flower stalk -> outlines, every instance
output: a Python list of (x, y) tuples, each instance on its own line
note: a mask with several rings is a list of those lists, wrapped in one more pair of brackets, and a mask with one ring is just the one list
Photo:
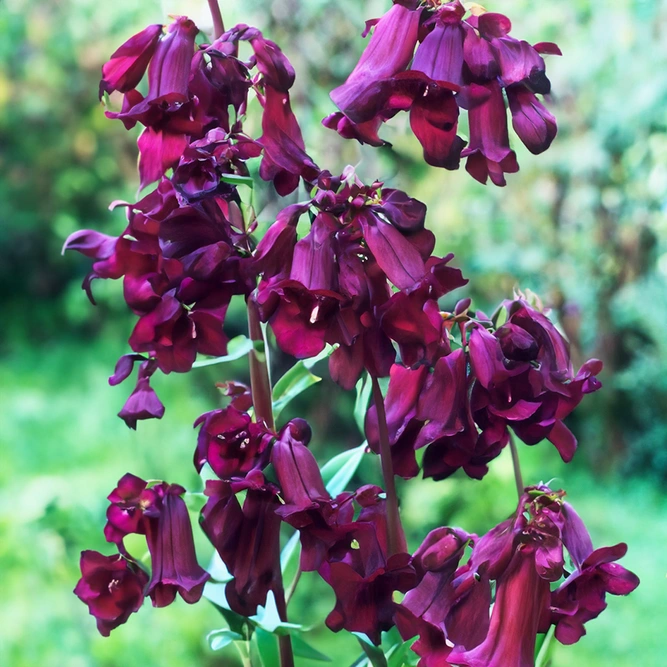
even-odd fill
[(377, 378), (372, 375), (372, 392), (377, 411), (380, 448), (380, 456), (385, 490), (387, 495), (387, 538), (388, 556), (398, 553), (400, 549), (400, 520), (395, 482), (384, 401), (381, 389)]
[(213, 32), (214, 39), (219, 38), (225, 31), (224, 24), (219, 5), (218, 0), (208, 0), (209, 8), (212, 16), (213, 22), (214, 34)]
[[(272, 392), (268, 366), (266, 360), (266, 342), (260, 321), (257, 306), (252, 299), (248, 299), (247, 304), (249, 337), (253, 342), (254, 347), (249, 354), (251, 389), (256, 421), (261, 422), (263, 421), (268, 429), (274, 430), (275, 424), (273, 415)], [(278, 637), (280, 660), (281, 667), (294, 667), (294, 660), (290, 635), (282, 635)], [(281, 581), (274, 591), (278, 613), (281, 621), (287, 622), (287, 607), (284, 589)], [(260, 352), (257, 348), (262, 348)]]
[(509, 439), (509, 443), (512, 459), (514, 474), (518, 497), (521, 498), (525, 489), (520, 466), (520, 461), (517, 447), (515, 437), (512, 431), (510, 431)]

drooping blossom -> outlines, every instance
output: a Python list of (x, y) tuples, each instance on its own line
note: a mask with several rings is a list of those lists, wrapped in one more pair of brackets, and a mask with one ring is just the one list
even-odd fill
[[(412, 559), (421, 581), (405, 597), (397, 613), (398, 627), (405, 639), (419, 635), (413, 649), (421, 656), (420, 667), (451, 665), (466, 667), (529, 667), (534, 664), (534, 652), (537, 634), (581, 611), (581, 616), (574, 624), (594, 617), (585, 617), (588, 601), (597, 599), (600, 612), (604, 607), (604, 592), (626, 594), (635, 588), (639, 580), (625, 569), (612, 562), (625, 553), (625, 545), (593, 551), (589, 536), (581, 520), (572, 507), (563, 501), (564, 492), (539, 486), (526, 488), (514, 515), (480, 538), (452, 529), (442, 528), (430, 534)], [(564, 548), (577, 569), (552, 593), (551, 584), (567, 574)], [(466, 543), (472, 547), (470, 558), (464, 566), (459, 564)], [(591, 576), (604, 578), (603, 586), (586, 586)], [(576, 595), (572, 583), (579, 579), (584, 584)], [(491, 584), (495, 580), (495, 601), (491, 609)], [(601, 563), (607, 564), (605, 570), (593, 572)], [(557, 598), (564, 604), (560, 609), (553, 603)]]
[(117, 488), (108, 496), (111, 503), (107, 513), (106, 539), (117, 544), (121, 553), (127, 554), (122, 540), (129, 534), (145, 534), (150, 553), (152, 571), (147, 591), (155, 606), (160, 607), (170, 605), (178, 592), (187, 603), (197, 602), (201, 597), (204, 585), (210, 576), (197, 562), (190, 519), (185, 502), (181, 497), (185, 489), (179, 485), (162, 483), (149, 487), (146, 481), (128, 473), (119, 482)]
[[(576, 448), (576, 440), (563, 421), (586, 395), (602, 386), (596, 377), (603, 365), (596, 359), (588, 360), (575, 375), (571, 364), (568, 344), (545, 314), (521, 297), (502, 303), (494, 320), (503, 323), (498, 326), (484, 316), (476, 319), (462, 311), (444, 316), (436, 309), (434, 321), (441, 325), (432, 354), (416, 366), (395, 364), (391, 367), (389, 387), (384, 400), (395, 473), (405, 478), (413, 477), (419, 473), (415, 451), (426, 447), (422, 463), (424, 476), (442, 480), (461, 468), (471, 477), (479, 479), (488, 471), (488, 465), (509, 442), (509, 428), (526, 444), (533, 445), (545, 439), (554, 443), (565, 462), (571, 460)], [(367, 413), (365, 434), (372, 449), (380, 451), (376, 406), (372, 405)], [(458, 325), (463, 347), (452, 346), (450, 338)]]
[[(460, 1), (432, 5), (395, 0), (392, 8), (381, 19), (367, 22), (366, 35), (374, 25), (372, 37), (357, 65), (344, 84), (332, 91), (331, 98), (340, 110), (326, 118), (323, 123), (343, 136), (376, 146), (384, 143), (378, 135), (379, 125), (402, 111), (409, 111), (411, 128), (422, 146), (426, 162), (434, 166), (457, 170), (461, 157), (467, 157), (466, 170), (477, 180), (485, 184), (489, 176), (495, 185), (505, 185), (504, 174), (519, 171), (515, 153), (510, 149), (503, 89), (507, 94), (515, 132), (534, 155), (547, 149), (556, 135), (556, 121), (534, 94), (549, 94), (550, 88), (541, 54), (561, 54), (556, 45), (544, 42), (534, 46), (510, 36), (511, 23), (507, 17), (473, 6), (470, 16)], [(460, 108), (469, 112), (470, 146), (456, 133)]]
[[(265, 605), (269, 591), (282, 591), (280, 564), (280, 518), (276, 512), (280, 505), (276, 486), (267, 482), (261, 472), (253, 470), (243, 479), (228, 481), (208, 480), (205, 492), (209, 499), (202, 511), (201, 526), (234, 579), (226, 584), (226, 597), (231, 609), (245, 617), (256, 613), (258, 605)], [(242, 507), (235, 494), (246, 491), (245, 499)]]
[[(424, 228), (425, 205), (399, 191), (382, 187), (379, 181), (367, 187), (349, 170), (339, 178), (321, 173), (316, 194), (309, 202), (289, 207), (282, 212), (257, 247), (255, 254), (256, 269), (262, 274), (256, 298), (263, 319), (269, 321), (280, 347), (286, 352), (300, 358), (313, 356), (322, 351), (327, 343), (340, 345), (330, 358), (330, 369), (333, 379), (346, 388), (352, 388), (364, 368), (376, 376), (386, 376), (395, 357), (392, 338), (417, 359), (427, 355), (429, 342), (411, 326), (405, 326), (401, 308), (395, 304), (408, 293), (415, 309), (422, 313), (441, 296), (466, 283), (459, 271), (448, 266), (451, 257), (431, 257), (434, 241), (433, 234)], [(313, 214), (310, 230), (302, 239), (297, 239), (296, 226), (306, 210)], [(393, 293), (392, 285), (402, 291)]]
[(138, 611), (143, 603), (145, 589), (149, 578), (139, 565), (119, 554), (105, 556), (95, 551), (86, 550), (81, 553), (80, 567), (82, 575), (73, 592), (89, 607), (90, 614), (96, 618), (97, 628), (102, 636), (108, 637), (111, 631), (127, 621), (132, 613)]

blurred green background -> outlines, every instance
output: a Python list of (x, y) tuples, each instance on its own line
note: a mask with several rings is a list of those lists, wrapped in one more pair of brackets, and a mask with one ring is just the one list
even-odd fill
[[(429, 204), (429, 226), (439, 234), (439, 252), (453, 251), (470, 284), (452, 299), (470, 295), (478, 308), (489, 309), (517, 287), (539, 293), (571, 341), (575, 365), (593, 355), (604, 360), (604, 390), (587, 399), (569, 422), (581, 442), (575, 462), (566, 468), (549, 444), (520, 449), (527, 483), (557, 479), (590, 528), (596, 547), (626, 541), (630, 551), (622, 563), (639, 574), (643, 585), (627, 599), (608, 597), (609, 607), (575, 647), (556, 647), (553, 666), (664, 665), (664, 635), (667, 613), (667, 361), (667, 2), (658, 0), (495, 0), (486, 7), (510, 15), (516, 36), (531, 41), (557, 41), (565, 55), (547, 62), (560, 134), (547, 154), (535, 158), (515, 142), (521, 168), (504, 189), (483, 188), (463, 171), (447, 172), (427, 167), (403, 116), (383, 129), (394, 148), (368, 149), (342, 140), (318, 123), (333, 108), (327, 94), (352, 68), (365, 43), (359, 36), (365, 20), (387, 11), (389, 0), (222, 0), (226, 24), (252, 23), (281, 45), (298, 72), (294, 100), (313, 158), (334, 172), (354, 163), (364, 178), (380, 178)], [(135, 200), (136, 144), (119, 122), (106, 120), (96, 95), (101, 65), (118, 45), (149, 23), (164, 22), (169, 13), (187, 13), (207, 28), (206, 1), (1, 0), (0, 7), (0, 222), (2, 305), (0, 340), (0, 453), (0, 665), (8, 667), (236, 665), (234, 654), (211, 653), (202, 637), (223, 624), (210, 604), (187, 606), (180, 600), (167, 609), (145, 608), (106, 640), (98, 636), (86, 609), (71, 593), (78, 576), (78, 555), (84, 547), (111, 553), (102, 536), (107, 494), (126, 471), (196, 487), (198, 480), (190, 463), (196, 437), (190, 425), (199, 414), (221, 404), (213, 382), (247, 376), (243, 363), (196, 370), (186, 376), (157, 377), (156, 387), (168, 409), (164, 418), (131, 431), (115, 416), (132, 386), (109, 387), (106, 382), (133, 326), (122, 301), (120, 284), (95, 284), (99, 305), (93, 309), (79, 288), (89, 262), (73, 254), (60, 257), (62, 242), (73, 230), (89, 227), (117, 235), (124, 228), (122, 214), (106, 210), (112, 199)], [(513, 510), (515, 499), (509, 454), (504, 452), (481, 483), (458, 477), (439, 483), (416, 481), (401, 485), (404, 519), (413, 548), (430, 528), (448, 523), (483, 533)], [(334, 386), (326, 377), (282, 416), (304, 415), (313, 423), (315, 453), (321, 461), (362, 440), (350, 416), (354, 398)], [(293, 620), (311, 624), (333, 608), (333, 595), (308, 574), (289, 609)], [(319, 622), (308, 635), (310, 642), (345, 667), (360, 653), (351, 637), (329, 634)], [(236, 307), (229, 317), (229, 335), (244, 332), (244, 312)], [(377, 478), (377, 461), (369, 456), (355, 482)], [(268, 221), (277, 204), (261, 192), (262, 218)], [(285, 371), (290, 362), (276, 353), (274, 373)], [(210, 554), (201, 542), (202, 562)]]

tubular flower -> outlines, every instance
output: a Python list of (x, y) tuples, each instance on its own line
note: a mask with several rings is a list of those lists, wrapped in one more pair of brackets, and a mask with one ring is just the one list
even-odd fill
[(119, 554), (108, 556), (88, 550), (81, 553), (80, 567), (82, 575), (73, 592), (89, 607), (90, 614), (96, 618), (97, 627), (101, 635), (107, 637), (111, 631), (127, 621), (132, 613), (138, 611), (144, 601), (144, 591), (148, 582), (148, 576), (136, 563)]
[[(507, 93), (515, 131), (524, 144), (535, 154), (546, 151), (556, 135), (556, 121), (534, 95), (547, 94), (551, 89), (541, 54), (560, 54), (558, 47), (550, 43), (531, 45), (510, 36), (511, 22), (504, 15), (480, 11), (479, 5), (468, 18), (460, 0), (431, 6), (394, 0), (394, 5), (382, 19), (367, 22), (366, 34), (375, 26), (371, 39), (359, 62), (344, 84), (332, 91), (331, 98), (340, 110), (322, 122), (343, 136), (376, 146), (384, 143), (376, 133), (381, 124), (403, 110), (409, 110), (411, 128), (422, 146), (427, 164), (457, 170), (461, 157), (467, 157), (466, 170), (477, 180), (485, 184), (489, 176), (495, 185), (505, 185), (504, 174), (519, 171), (516, 156), (510, 148), (503, 90)], [(457, 135), (459, 108), (469, 111), (470, 146), (464, 150), (466, 142)]]
[[(243, 480), (221, 481), (213, 480), (207, 482), (205, 493), (209, 499), (202, 511), (201, 526), (234, 579), (226, 584), (226, 597), (232, 610), (246, 616), (256, 613), (257, 605), (265, 605), (268, 591), (276, 591), (282, 586), (280, 568), (280, 518), (276, 512), (280, 505), (276, 487), (266, 482), (262, 474), (256, 470), (249, 473)], [(246, 490), (246, 496), (242, 508), (235, 495)]]
[[(480, 479), (488, 472), (487, 464), (496, 457), (509, 442), (509, 427), (527, 444), (534, 445), (546, 438), (554, 444), (565, 461), (571, 460), (576, 449), (576, 440), (562, 420), (570, 414), (586, 394), (595, 391), (601, 386), (596, 377), (603, 365), (597, 359), (588, 360), (575, 375), (572, 367), (567, 343), (546, 316), (520, 297), (501, 305), (493, 320), (504, 323), (494, 329), (494, 323), (481, 313), (476, 320), (467, 314), (467, 306), (458, 313), (442, 315), (436, 307), (431, 320), (436, 342), (427, 344), (432, 354), (413, 360), (403, 351), (403, 361), (414, 366), (395, 364), (390, 369), (389, 389), (384, 399), (395, 473), (405, 478), (415, 477), (419, 471), (414, 451), (426, 447), (423, 459), (424, 476), (442, 480), (461, 468), (471, 477)], [(380, 451), (376, 405), (371, 405), (366, 418), (366, 435), (372, 450)], [(452, 330), (458, 323), (463, 347), (452, 348), (450, 340)], [(404, 319), (412, 321), (424, 337), (429, 328), (413, 315)]]
[(125, 301), (138, 318), (128, 342), (136, 354), (123, 357), (109, 383), (114, 385), (128, 378), (134, 361), (141, 361), (137, 387), (119, 415), (134, 429), (138, 419), (163, 416), (164, 408), (150, 386), (150, 378), (158, 368), (164, 373), (189, 371), (198, 354), (218, 356), (226, 353), (227, 340), (222, 327), (229, 301), (234, 294), (248, 295), (254, 286), (248, 247), (248, 237), (238, 205), (220, 196), (181, 207), (172, 183), (165, 178), (155, 190), (134, 205), (124, 204), (128, 210), (128, 226), (122, 235), (116, 238), (85, 230), (72, 234), (65, 243), (65, 249), (74, 249), (94, 259), (93, 269), (83, 283), (92, 301), (91, 282), (100, 278), (123, 279)]
[(151, 555), (152, 573), (147, 591), (156, 607), (166, 606), (172, 603), (177, 591), (187, 603), (197, 602), (201, 596), (204, 584), (210, 575), (197, 564), (190, 521), (186, 505), (181, 496), (186, 490), (181, 486), (161, 483), (149, 488), (146, 481), (128, 473), (119, 482), (117, 487), (108, 497), (111, 503), (107, 513), (107, 524), (104, 531), (107, 540), (116, 543), (121, 553), (129, 557), (123, 544), (124, 536), (134, 533), (146, 535), (148, 547)]
[[(280, 347), (289, 354), (302, 358), (317, 355), (327, 343), (340, 345), (330, 358), (330, 370), (333, 378), (345, 388), (353, 387), (363, 369), (377, 376), (387, 375), (395, 354), (391, 341), (392, 337), (418, 357), (424, 355), (427, 342), (402, 329), (398, 309), (393, 307), (403, 292), (410, 293), (420, 311), (444, 294), (465, 283), (459, 271), (446, 266), (451, 258), (431, 257), (434, 235), (424, 228), (425, 205), (399, 191), (383, 188), (380, 182), (365, 187), (350, 170), (336, 179), (324, 172), (320, 175), (318, 191), (310, 202), (289, 207), (283, 211), (258, 246), (255, 255), (256, 268), (262, 275), (256, 298), (263, 319), (269, 321)], [(313, 216), (309, 234), (297, 240), (296, 226), (302, 214), (310, 210)], [(393, 294), (391, 284), (402, 291)]]

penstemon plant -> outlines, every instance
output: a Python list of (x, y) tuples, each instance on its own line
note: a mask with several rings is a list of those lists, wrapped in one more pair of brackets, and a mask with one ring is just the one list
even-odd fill
[[(151, 190), (138, 203), (114, 203), (127, 209), (127, 228), (116, 238), (85, 229), (70, 236), (64, 246), (95, 260), (83, 286), (92, 302), (92, 280), (123, 278), (125, 301), (138, 319), (128, 341), (132, 352), (119, 359), (110, 384), (123, 383), (137, 366), (137, 384), (118, 415), (133, 429), (141, 419), (162, 418), (166, 410), (151, 385), (151, 377), (248, 356), (250, 387), (230, 379), (223, 387), (229, 404), (200, 416), (193, 464), (206, 483), (203, 492), (126, 474), (110, 494), (104, 535), (117, 554), (83, 551), (76, 594), (87, 606), (105, 637), (138, 610), (147, 596), (157, 608), (173, 603), (177, 593), (189, 604), (206, 597), (220, 612), (227, 626), (208, 634), (212, 649), (235, 643), (245, 665), (292, 667), (295, 655), (327, 660), (304, 641), (302, 626), (288, 620), (287, 607), (303, 572), (317, 572), (335, 593), (335, 606), (324, 621), (330, 630), (355, 633), (364, 652), (355, 665), (506, 667), (546, 664), (551, 637), (570, 645), (586, 634), (584, 624), (604, 611), (606, 594), (627, 595), (640, 583), (636, 576), (615, 562), (626, 553), (626, 544), (595, 549), (581, 519), (559, 489), (522, 483), (517, 445), (550, 441), (568, 463), (578, 444), (563, 421), (587, 394), (599, 389), (600, 362), (592, 358), (574, 373), (567, 344), (534, 294), (516, 293), (489, 317), (462, 298), (452, 312), (441, 312), (438, 299), (467, 283), (449, 256), (434, 257), (435, 235), (425, 227), (426, 205), (378, 181), (365, 185), (350, 166), (337, 176), (313, 163), (289, 103), (295, 72), (278, 46), (247, 24), (225, 30), (217, 0), (209, 0), (215, 34), (201, 37), (193, 21), (180, 15), (169, 26), (151, 25), (119, 47), (104, 66), (99, 95), (123, 94), (121, 110), (105, 112), (128, 127), (144, 126), (138, 141), (140, 185)], [(560, 54), (554, 43), (529, 44), (510, 36), (510, 20), (479, 6), (433, 0), (397, 0), (381, 19), (366, 22), (371, 41), (347, 81), (330, 94), (338, 109), (322, 122), (345, 138), (381, 146), (380, 125), (405, 110), (429, 165), (456, 170), (462, 157), (472, 178), (500, 186), (519, 166), (509, 144), (506, 97), (516, 134), (534, 155), (546, 151), (556, 134), (556, 120), (535, 96), (550, 91), (542, 54)], [(394, 476), (446, 479), (458, 470), (479, 481), (506, 446), (512, 451), (518, 497), (516, 512), (480, 538), (460, 528), (438, 527), (411, 554), (402, 527)], [(312, 430), (303, 418), (280, 423), (281, 409), (318, 379), (309, 370), (326, 357), (332, 379), (346, 390), (357, 390), (355, 417), (365, 430), (366, 442), (320, 466), (309, 448)], [(252, 206), (241, 198), (239, 186), (253, 186), (247, 162), (260, 157), (259, 176), (284, 197), (304, 184), (308, 198), (285, 207), (259, 240)], [(385, 485), (346, 490), (363, 456), (378, 453)], [(265, 334), (268, 325), (280, 349), (299, 361), (272, 387)], [(248, 336), (229, 341), (222, 326), (233, 296), (247, 303)], [(199, 524), (217, 554), (207, 572), (197, 561), (189, 510), (199, 503)], [(250, 96), (260, 103), (262, 136), (256, 139), (243, 132)], [(150, 569), (124, 543), (130, 534), (146, 535)], [(460, 109), (468, 111), (469, 142), (456, 134)], [(136, 89), (147, 72), (147, 96)]]

